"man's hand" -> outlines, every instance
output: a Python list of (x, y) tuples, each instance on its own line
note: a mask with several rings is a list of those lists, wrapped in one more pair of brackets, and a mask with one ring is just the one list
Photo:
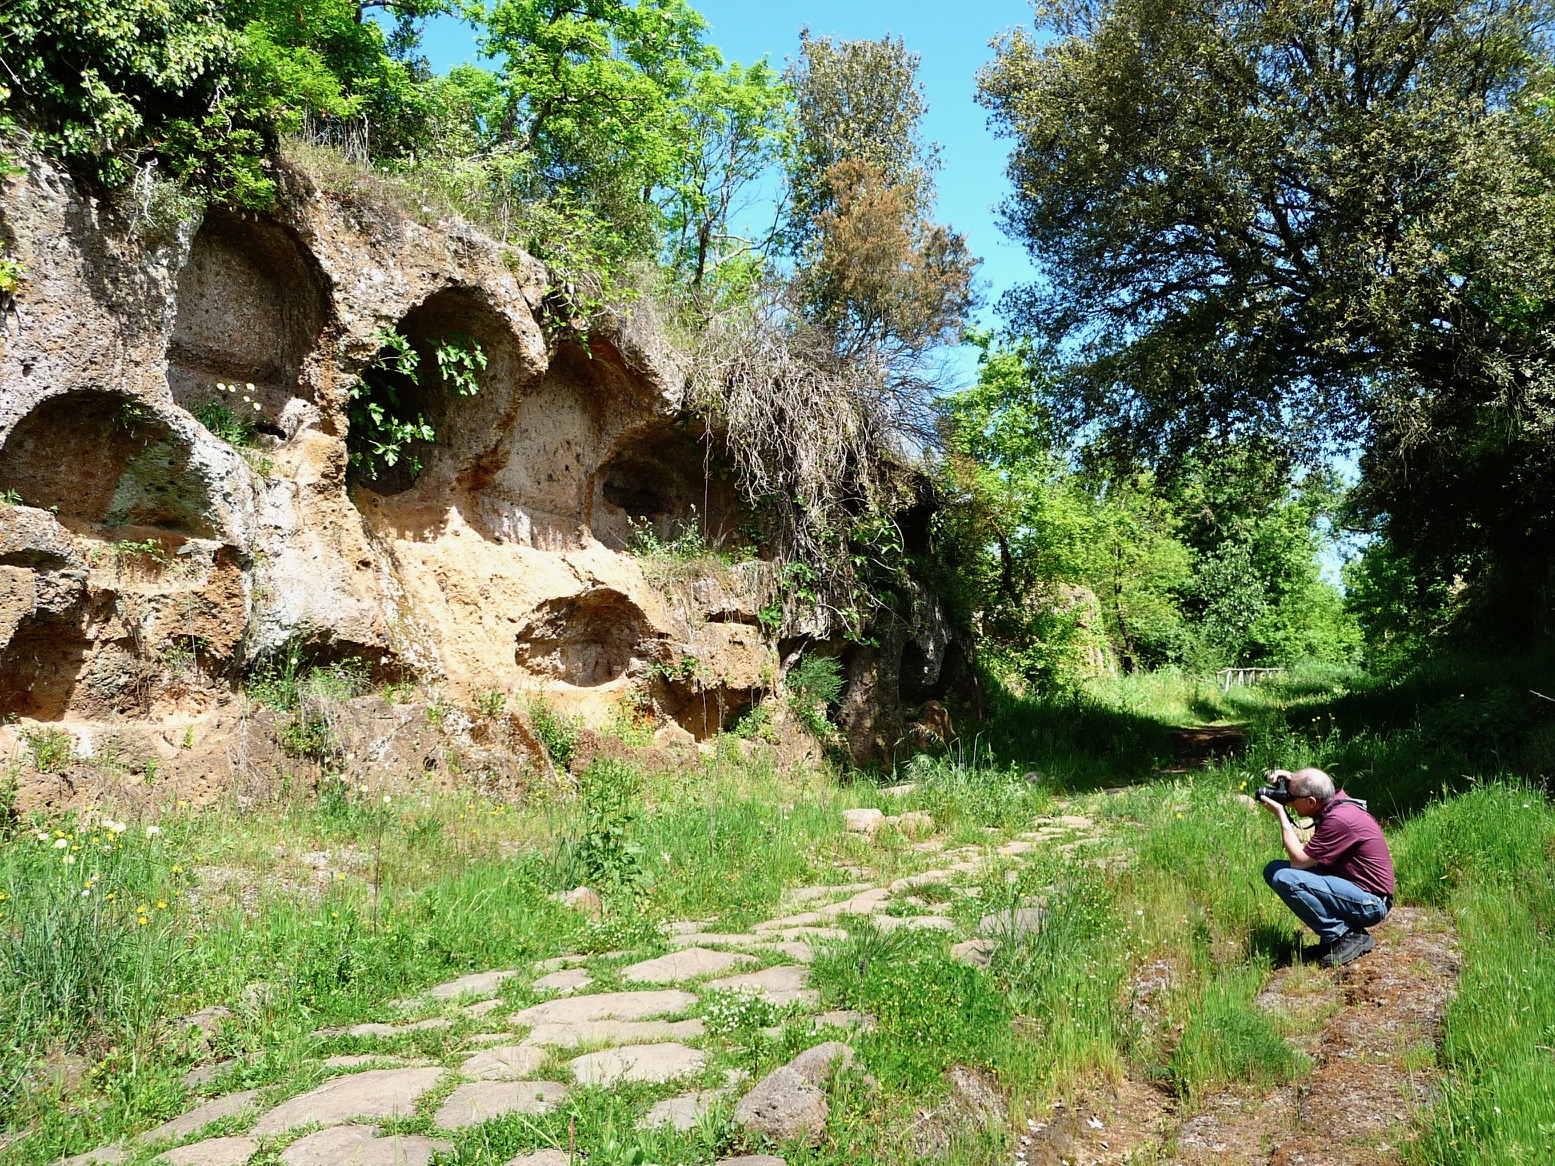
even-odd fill
[(1279, 819), (1285, 820), (1285, 806), (1278, 802), (1267, 796), (1262, 796), (1260, 799), (1261, 803), (1266, 807)]

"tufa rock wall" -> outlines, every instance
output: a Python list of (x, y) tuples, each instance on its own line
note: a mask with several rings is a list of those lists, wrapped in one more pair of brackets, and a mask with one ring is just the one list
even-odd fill
[[(429, 227), (320, 189), (290, 171), (273, 215), (217, 211), (159, 228), (149, 207), (91, 199), (51, 165), (35, 160), (0, 193), (0, 234), (28, 280), (0, 324), (0, 717), (13, 722), (60, 722), (89, 737), (95, 723), (145, 722), (171, 742), (184, 724), (226, 724), (242, 710), (234, 686), (253, 663), (285, 648), (313, 663), (359, 657), (381, 681), (410, 675), (461, 703), (483, 694), (543, 693), (554, 705), (598, 723), (629, 693), (648, 696), (684, 739), (707, 737), (774, 683), (789, 643), (763, 633), (756, 614), (774, 601), (774, 572), (759, 559), (694, 578), (650, 578), (626, 548), (634, 521), (668, 537), (693, 520), (720, 546), (747, 520), (710, 445), (682, 413), (685, 359), (668, 347), (647, 308), (559, 339), (543, 326), (546, 274), (538, 262), (452, 221)], [(347, 484), (349, 393), (392, 327), (430, 363), (431, 344), (454, 334), (474, 338), (488, 357), (475, 396), (453, 396), (427, 377), (401, 403), (435, 427), (436, 442), (418, 444), (419, 476), (397, 469), (368, 484)], [(217, 396), (258, 428), (256, 447), (239, 451), (202, 426), (195, 415)], [(886, 656), (849, 664), (870, 689), (889, 689), (887, 723), (900, 701), (895, 676), (907, 636), (893, 635)], [(865, 752), (894, 731), (867, 711), (882, 702), (858, 689), (849, 708)], [(933, 618), (933, 644), (912, 656), (913, 691), (932, 689), (943, 637)]]

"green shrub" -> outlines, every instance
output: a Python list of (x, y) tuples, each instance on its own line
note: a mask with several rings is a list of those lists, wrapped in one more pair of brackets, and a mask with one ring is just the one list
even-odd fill
[(790, 707), (798, 721), (822, 742), (834, 739), (837, 731), (828, 718), (829, 711), (836, 705), (843, 687), (840, 661), (833, 656), (806, 655), (784, 677), (784, 685), (790, 695)]
[(70, 735), (63, 730), (38, 727), (20, 729), (19, 735), (33, 757), (33, 766), (41, 772), (59, 772), (69, 765), (73, 757), (73, 744)]
[(571, 718), (558, 713), (542, 698), (536, 697), (529, 702), (527, 710), (531, 729), (554, 766), (563, 773), (567, 770), (576, 751), (579, 738), (579, 725)]

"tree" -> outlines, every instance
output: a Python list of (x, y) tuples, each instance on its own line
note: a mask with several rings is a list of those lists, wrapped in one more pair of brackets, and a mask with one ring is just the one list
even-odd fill
[(920, 123), (926, 108), (917, 78), (918, 59), (900, 40), (840, 41), (813, 38), (803, 32), (800, 56), (785, 73), (796, 106), (789, 169), (789, 238), (799, 264), (793, 295), (801, 309), (831, 337), (831, 358), (873, 368), (882, 406), (895, 427), (925, 441), (931, 436), (932, 352), (958, 337), (975, 298), (972, 281), (978, 262), (968, 251), (963, 236), (930, 221), (937, 148), (921, 140)]
[(806, 28), (800, 33), (800, 52), (784, 76), (794, 95), (794, 147), (789, 161), (790, 239), (795, 249), (802, 252), (826, 214), (835, 211), (839, 197), (834, 170), (840, 163), (857, 163), (874, 172), (879, 185), (904, 191), (911, 214), (926, 214), (933, 202), (933, 175), (938, 168), (938, 147), (922, 140), (921, 123), (927, 107), (917, 75), (920, 56), (907, 51), (901, 39), (843, 41), (812, 37)]
[(680, 169), (689, 138), (684, 102), (696, 90), (698, 79), (722, 65), (718, 52), (703, 40), (707, 22), (682, 0), (502, 0), (490, 12), (482, 51), (499, 59), (498, 74), (507, 95), (500, 124), (490, 128), (495, 137), (527, 160), (520, 197), (529, 201), (556, 198), (585, 205), (619, 239), (621, 252), (644, 254), (657, 250), (657, 214), (652, 192), (671, 183)]
[(747, 286), (770, 245), (777, 227), (765, 237), (749, 240), (731, 235), (730, 218), (743, 208), (747, 189), (781, 157), (788, 140), (788, 90), (764, 60), (746, 68), (734, 63), (721, 70), (701, 72), (686, 102), (690, 142), (683, 163), (665, 199), (671, 264), (686, 276), (689, 286), (700, 293), (707, 278), (732, 260), (742, 267), (742, 277), (734, 282)]
[[(1408, 510), (1433, 466), (1443, 467), (1438, 490), (1450, 491), (1453, 472), (1433, 450), (1495, 423), (1536, 443), (1551, 426), (1555, 227), (1545, 63), (1552, 10), (1543, 0), (1433, 0), (1404, 7), (1380, 0), (1068, 0), (1050, 11), (1055, 40), (1043, 47), (1027, 32), (1008, 36), (980, 77), (980, 97), (1014, 143), (1007, 225), (1041, 262), (1047, 281), (1007, 305), (1024, 325), (1066, 345), (1072, 357), (1055, 398), (1077, 422), (1096, 422), (1125, 448), (1170, 456), (1204, 442), (1260, 434), (1310, 458), (1339, 441), (1367, 447), (1369, 513), (1406, 550), (1414, 532), (1388, 517)], [(1544, 555), (1534, 575), (1548, 574), (1548, 537), (1491, 515), (1521, 566)], [(1480, 459), (1491, 495), (1512, 489), (1518, 472), (1550, 461), (1514, 453), (1509, 462)], [(1459, 505), (1435, 525), (1459, 546), (1485, 545), (1485, 530)], [(1555, 498), (1541, 474), (1536, 496)]]

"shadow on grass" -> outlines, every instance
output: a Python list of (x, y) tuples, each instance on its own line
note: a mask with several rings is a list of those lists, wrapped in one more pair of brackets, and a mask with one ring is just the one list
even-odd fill
[(1171, 722), (1152, 715), (1115, 706), (1087, 692), (1076, 690), (1029, 695), (1018, 694), (986, 675), (984, 679), (990, 715), (976, 742), (998, 762), (1041, 770), (1051, 787), (1078, 792), (1151, 780), (1153, 772), (1171, 757)]
[(1249, 954), (1254, 957), (1266, 957), (1274, 968), (1290, 967), (1295, 962), (1302, 949), (1290, 928), (1262, 922), (1251, 929), (1248, 939)]

